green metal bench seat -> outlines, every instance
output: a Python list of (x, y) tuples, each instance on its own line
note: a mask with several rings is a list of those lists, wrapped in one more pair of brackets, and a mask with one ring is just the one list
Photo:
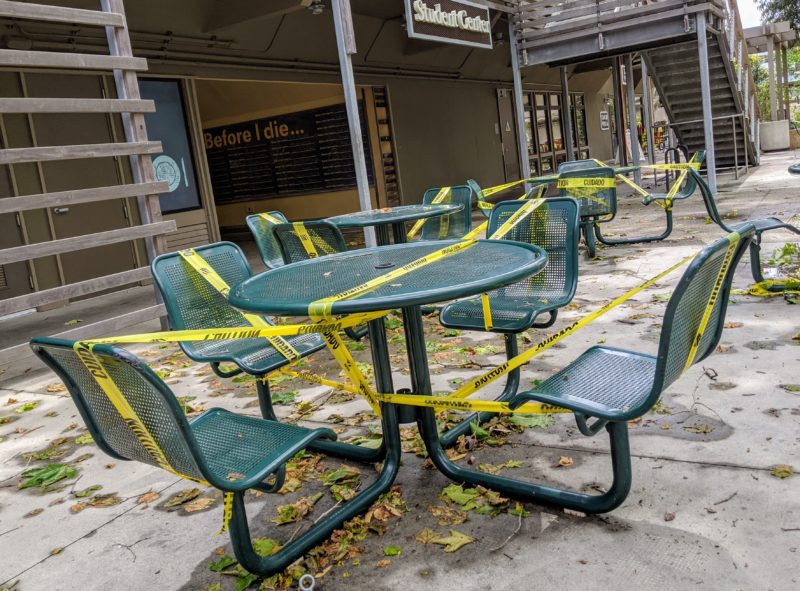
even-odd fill
[[(263, 262), (268, 269), (271, 269), (283, 266), (284, 262), (279, 246), (274, 236), (272, 229), (275, 224), (271, 221), (263, 217), (259, 214), (253, 214), (246, 217), (246, 223), (252, 234)], [(288, 221), (283, 213), (276, 211), (270, 211), (267, 215), (283, 223)]]
[(232, 513), (229, 529), (234, 552), (241, 565), (250, 572), (269, 575), (280, 571), (327, 537), (347, 520), (368, 508), (392, 483), (399, 465), (400, 443), (394, 408), (385, 405), (383, 423), (385, 436), (391, 439), (392, 449), (384, 462), (380, 476), (353, 499), (327, 515), (271, 556), (260, 556), (253, 547), (245, 512), (244, 493), (251, 489), (275, 493), (282, 485), (286, 462), (313, 443), (336, 439), (335, 433), (327, 429), (310, 429), (237, 414), (216, 408), (207, 411), (192, 421), (187, 420), (177, 400), (166, 384), (142, 361), (123, 349), (109, 345), (96, 345), (92, 351), (130, 411), (120, 410), (120, 403), (104, 390), (73, 348), (75, 342), (49, 338), (33, 338), (30, 345), (38, 357), (59, 376), (69, 391), (89, 431), (100, 449), (116, 459), (138, 461), (163, 468), (178, 476), (210, 485), (232, 495)]
[[(577, 244), (579, 232), (578, 223), (578, 203), (572, 198), (554, 198), (548, 200), (525, 219), (515, 226), (503, 239), (534, 244), (543, 248), (548, 253), (548, 265), (540, 274), (515, 284), (489, 292), (492, 332), (516, 334), (534, 326), (545, 328), (553, 324), (558, 309), (569, 303), (574, 296), (577, 284), (578, 268)], [(473, 297), (451, 303), (444, 307), (440, 316), (440, 322), (446, 327), (470, 330), (485, 330), (485, 321), (481, 297)], [(526, 202), (522, 201), (505, 201), (495, 206), (492, 210), (486, 236), (491, 235)], [(550, 313), (551, 318), (544, 324), (535, 324), (537, 318), (545, 313)]]
[[(176, 252), (158, 256), (150, 266), (157, 286), (164, 299), (171, 325), (174, 330), (235, 327), (249, 326), (244, 314), (229, 304), (226, 297), (215, 289)], [(209, 363), (216, 374), (224, 378), (230, 378), (242, 372), (255, 376), (260, 408), (263, 418), (275, 420), (267, 375), (291, 363), (265, 338), (180, 342), (180, 347), (191, 360)], [(246, 258), (238, 246), (228, 241), (198, 247), (194, 249), (231, 288), (253, 276)], [(383, 448), (377, 451), (348, 444), (320, 442), (311, 446), (324, 448), (324, 452), (360, 460), (371, 461), (383, 454)], [(303, 358), (326, 347), (320, 334), (311, 334), (283, 337)], [(227, 371), (220, 370), (220, 363), (234, 363), (237, 369)], [(265, 321), (272, 324), (268, 317)]]
[[(554, 324), (559, 309), (572, 301), (577, 287), (578, 271), (579, 210), (577, 201), (570, 198), (553, 198), (547, 200), (506, 234), (504, 239), (527, 243), (542, 247), (548, 253), (548, 264), (542, 272), (512, 285), (488, 292), (492, 325), (489, 331), (503, 334), (506, 354), (508, 360), (518, 354), (517, 334), (532, 327), (546, 328)], [(440, 323), (446, 327), (467, 330), (487, 331), (481, 296), (454, 301), (445, 306), (440, 313)], [(504, 201), (492, 208), (486, 235), (491, 235), (516, 212), (525, 205), (526, 201)], [(472, 421), (483, 422), (492, 417), (492, 413), (478, 413), (469, 417), (441, 435), (442, 445), (447, 446), (454, 444), (459, 436), (467, 432)], [(508, 374), (505, 387), (496, 400), (507, 400), (517, 392), (521, 371), (517, 369)], [(547, 315), (547, 320), (536, 322), (542, 315)]]
[(572, 172), (578, 170), (584, 170), (596, 168), (603, 165), (596, 160), (592, 159), (582, 159), (580, 160), (568, 161), (560, 163), (557, 170), (559, 174), (566, 172)]
[[(602, 189), (578, 188), (562, 188), (559, 193), (563, 197), (572, 197), (578, 201), (580, 210), (580, 225), (589, 258), (594, 258), (596, 254), (595, 238), (593, 230), (597, 224), (611, 221), (615, 217), (617, 210), (617, 204), (616, 185)], [(616, 176), (613, 167), (595, 166), (570, 170), (559, 173), (559, 181), (574, 179), (610, 179), (615, 180)]]
[[(463, 205), (463, 209), (455, 213), (426, 219), (421, 231), (420, 240), (439, 240), (461, 238), (472, 229), (472, 209), (473, 191), (469, 186), (465, 185), (452, 186), (445, 200), (438, 202), (444, 204), (450, 203)], [(422, 203), (426, 205), (431, 204), (441, 189), (437, 187), (426, 190), (423, 196)]]
[[(776, 217), (769, 217), (755, 220), (748, 220), (742, 224), (752, 224), (755, 229), (755, 238), (750, 244), (750, 263), (752, 276), (757, 283), (765, 282), (761, 260), (761, 240), (764, 232), (782, 229), (800, 236), (800, 228), (783, 221)], [(696, 183), (700, 190), (709, 218), (728, 233), (742, 226), (740, 225), (733, 227), (726, 224), (718, 210), (715, 199), (706, 183), (696, 171), (690, 170), (690, 176), (694, 177)], [(768, 287), (769, 291), (778, 292), (782, 291), (786, 288), (779, 282)]]
[(435, 415), (426, 409), (420, 413), (426, 447), (433, 462), (444, 474), (455, 481), (484, 486), (523, 500), (548, 503), (590, 513), (607, 512), (619, 506), (625, 499), (630, 489), (632, 477), (627, 422), (643, 415), (659, 400), (665, 390), (682, 375), (684, 371), (713, 353), (722, 334), (732, 281), (738, 263), (754, 237), (755, 229), (752, 224), (743, 224), (738, 230), (706, 247), (690, 264), (677, 286), (666, 308), (657, 356), (607, 347), (592, 347), (566, 367), (529, 391), (517, 393), (508, 403), (512, 410), (532, 400), (572, 410), (580, 433), (591, 437), (605, 428), (609, 435), (614, 481), (606, 492), (596, 495), (573, 491), (468, 469), (457, 465), (448, 458), (435, 431)]

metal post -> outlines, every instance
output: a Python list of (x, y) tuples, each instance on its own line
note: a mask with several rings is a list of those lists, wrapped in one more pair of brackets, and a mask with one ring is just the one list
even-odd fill
[(737, 50), (737, 87), (740, 92), (742, 91), (742, 85), (743, 65), (742, 61), (743, 57), (743, 41), (739, 39)]
[(746, 174), (749, 174), (749, 154), (748, 139), (746, 133), (746, 120), (744, 115), (742, 113), (741, 118), (741, 125), (743, 134), (744, 156), (745, 168)]
[(769, 89), (770, 115), (770, 120), (773, 121), (777, 120), (776, 89), (775, 51), (773, 36), (770, 34), (767, 39), (767, 55), (768, 67)]
[[(523, 93), (517, 40), (511, 17), (509, 19), (509, 34), (513, 80), (514, 102), (516, 118), (517, 134), (517, 140), (522, 178), (530, 178), (531, 175), (527, 136), (525, 126)], [(532, 120), (531, 125), (534, 124)]]
[(749, 93), (749, 76), (745, 76), (744, 79), (744, 93), (743, 91), (744, 112), (746, 116), (749, 116), (750, 110), (749, 111), (750, 106)]
[(738, 181), (739, 176), (738, 155), (738, 142), (736, 132), (736, 117), (731, 117), (732, 132), (733, 140), (734, 157), (735, 171), (735, 177)]
[[(633, 65), (632, 54), (628, 53), (625, 57), (625, 62), (627, 89), (628, 124), (630, 131), (631, 165), (638, 166), (640, 162), (638, 132), (636, 117), (635, 92), (635, 80), (633, 70)], [(634, 172), (634, 180), (637, 184), (641, 184), (641, 170), (637, 168)]]
[(698, 42), (698, 53), (704, 126), (704, 135), (706, 151), (706, 160), (708, 185), (712, 195), (716, 195), (717, 191), (713, 120), (707, 40), (706, 19), (705, 11), (696, 14), (696, 26)]
[[(652, 104), (651, 100), (649, 75), (646, 61), (644, 55), (642, 55), (641, 60), (642, 102), (643, 121), (646, 135), (647, 149), (647, 160), (649, 164), (655, 164), (655, 147), (653, 138), (652, 119)], [(654, 183), (657, 183), (657, 171), (653, 169), (653, 175)]]
[(614, 106), (615, 124), (618, 142), (617, 161), (621, 166), (626, 164), (625, 135), (625, 131), (623, 122), (621, 84), (620, 73), (620, 61), (618, 57), (614, 57), (612, 63), (612, 82), (614, 89)]
[(566, 66), (560, 66), (561, 85), (562, 121), (562, 136), (564, 140), (564, 144), (566, 149), (566, 157), (568, 161), (575, 160), (575, 151), (572, 140), (573, 139), (572, 128), (572, 118), (570, 104)]
[(787, 53), (787, 43), (782, 43), (780, 48), (781, 54), (782, 76), (782, 92), (781, 92), (784, 111), (783, 119), (790, 119), (789, 92), (788, 58)]
[[(361, 126), (351, 55), (356, 53), (355, 41), (349, 0), (332, 0), (332, 7), (339, 60), (345, 98), (345, 102), (354, 161), (359, 202), (361, 210), (366, 211), (372, 209)], [(375, 229), (371, 227), (364, 227), (364, 234), (367, 247), (372, 247), (376, 245)]]

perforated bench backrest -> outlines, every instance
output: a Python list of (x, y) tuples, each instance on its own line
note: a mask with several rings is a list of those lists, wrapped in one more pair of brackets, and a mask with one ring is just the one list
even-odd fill
[[(242, 313), (229, 304), (226, 297), (215, 289), (177, 253), (170, 253), (158, 256), (150, 266), (157, 285), (164, 299), (170, 321), (173, 329), (191, 329), (215, 327), (240, 327), (249, 325)], [(243, 253), (237, 245), (229, 242), (221, 242), (197, 247), (195, 250), (231, 288), (251, 277), (251, 270)]]
[[(699, 339), (699, 344), (691, 360), (691, 364), (697, 363), (712, 353), (716, 347), (723, 329), (732, 280), (739, 261), (754, 235), (754, 227), (750, 224), (743, 224), (738, 231), (718, 240), (704, 249), (692, 262), (682, 277), (669, 302), (665, 313), (659, 346), (655, 385), (656, 393), (651, 396), (648, 407), (654, 404), (660, 392), (676, 380), (686, 368), (693, 342), (697, 338), (700, 325), (712, 293), (719, 290), (706, 327)], [(717, 283), (720, 271), (727, 257), (729, 257), (728, 269)], [(729, 253), (729, 238), (736, 239)]]
[[(556, 292), (564, 291), (574, 294), (577, 284), (578, 268), (579, 210), (578, 204), (574, 199), (560, 197), (549, 199), (511, 229), (502, 239), (529, 243), (543, 248), (548, 253), (548, 263), (542, 272), (519, 284), (523, 286), (535, 287), (538, 292)], [(490, 236), (521, 207), (526, 205), (527, 201), (507, 201), (497, 204), (492, 210), (486, 236)]]
[[(470, 231), (472, 227), (472, 209), (473, 191), (469, 186), (461, 185), (452, 187), (446, 198), (439, 203), (445, 204), (449, 203), (460, 204), (464, 207), (461, 211), (445, 216), (439, 216), (427, 219), (422, 229), (420, 239), (425, 240), (434, 240), (460, 238)], [(423, 196), (422, 204), (431, 204), (441, 189), (437, 187), (426, 190)]]
[[(141, 361), (126, 351), (110, 345), (96, 345), (94, 351), (104, 370), (111, 378), (163, 453), (169, 465), (177, 472), (196, 479), (204, 479), (191, 447), (196, 446), (187, 421), (176, 399), (167, 386)], [(61, 378), (71, 395), (93, 437), (102, 450), (116, 458), (138, 461), (156, 466), (159, 464), (117, 410), (114, 405), (73, 349), (73, 341), (41, 337), (31, 340), (31, 347), (40, 359)]]
[(569, 172), (577, 170), (583, 170), (600, 167), (599, 166), (598, 162), (592, 159), (584, 159), (564, 162), (558, 165), (558, 173)]
[[(688, 173), (682, 186), (678, 191), (675, 198), (683, 198), (691, 196), (696, 190), (698, 185), (696, 180), (696, 176)], [(690, 161), (702, 164), (705, 160), (706, 150), (698, 150)], [(676, 176), (672, 177), (674, 183), (680, 177), (681, 173), (677, 171)]]
[[(276, 268), (284, 265), (283, 259), (280, 249), (273, 232), (274, 223), (265, 219), (257, 214), (246, 216), (246, 222), (253, 236), (262, 259), (267, 268)], [(272, 211), (267, 213), (272, 217), (284, 223), (288, 221), (282, 212)]]
[[(578, 201), (580, 208), (580, 214), (581, 218), (592, 217), (612, 216), (616, 214), (616, 185), (606, 188), (566, 188), (560, 189), (560, 196), (565, 197), (573, 197)], [(612, 167), (596, 167), (559, 173), (559, 179), (604, 178), (614, 180), (616, 176)]]
[[(303, 225), (317, 252), (317, 257), (346, 251), (346, 244), (339, 228), (332, 223), (324, 220), (302, 222)], [(273, 230), (278, 244), (281, 250), (284, 262), (287, 264), (313, 258), (306, 249), (301, 239), (297, 227), (290, 223), (273, 226)]]

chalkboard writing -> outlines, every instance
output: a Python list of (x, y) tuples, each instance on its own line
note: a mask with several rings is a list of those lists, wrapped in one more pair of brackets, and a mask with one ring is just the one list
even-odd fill
[[(243, 122), (204, 130), (204, 140), (215, 199), (219, 203), (343, 190), (357, 186), (347, 118), (344, 104), (322, 108)], [(361, 114), (361, 123), (370, 185), (374, 184), (363, 105), (359, 105)]]

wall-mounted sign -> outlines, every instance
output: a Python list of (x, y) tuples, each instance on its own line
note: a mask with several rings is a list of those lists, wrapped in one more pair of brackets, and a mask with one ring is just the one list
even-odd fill
[[(284, 114), (217, 127), (204, 129), (204, 141), (215, 200), (217, 204), (240, 201), (345, 190), (356, 186), (355, 171), (346, 112), (342, 104), (310, 110)], [(363, 104), (359, 103), (368, 174), (370, 185), (374, 184)]]
[(154, 100), (156, 107), (156, 112), (145, 114), (145, 118), (149, 139), (162, 142), (164, 153), (152, 159), (155, 180), (168, 182), (168, 192), (160, 195), (161, 213), (173, 213), (200, 208), (201, 202), (198, 191), (182, 95), (179, 80), (169, 79), (140, 79), (139, 84), (142, 98)]
[(409, 37), (462, 45), (486, 48), (492, 48), (491, 22), (488, 7), (465, 0), (406, 0), (406, 24)]
[(602, 131), (606, 131), (610, 129), (609, 120), (609, 111), (600, 111), (600, 127)]

